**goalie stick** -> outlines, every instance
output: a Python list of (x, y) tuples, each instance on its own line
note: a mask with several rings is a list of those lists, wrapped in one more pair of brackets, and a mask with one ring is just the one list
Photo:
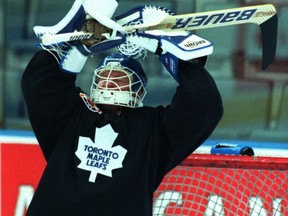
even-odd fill
[[(190, 31), (208, 28), (220, 27), (239, 24), (252, 23), (260, 25), (268, 20), (272, 17), (277, 14), (275, 7), (271, 4), (266, 4), (262, 5), (259, 5), (228, 9), (218, 10), (203, 12), (187, 14), (175, 15), (168, 16), (159, 21), (153, 23), (133, 25), (124, 27), (122, 33), (127, 33), (137, 31), (143, 31), (158, 30), (170, 32), (171, 31)], [(91, 38), (93, 34), (85, 32), (70, 32), (72, 33), (57, 34), (53, 35), (49, 34), (43, 35), (42, 39), (43, 45), (49, 45), (54, 43), (66, 41), (87, 39)]]
[[(123, 33), (128, 33), (138, 31), (148, 31), (153, 34), (153, 30), (160, 30), (165, 32), (182, 31), (190, 31), (202, 29), (221, 27), (242, 24), (246, 24), (250, 23), (259, 25), (261, 29), (263, 42), (263, 63), (262, 65), (263, 69), (268, 67), (273, 61), (275, 56), (276, 51), (278, 20), (276, 8), (271, 4), (266, 4), (262, 5), (258, 5), (235, 8), (187, 14), (175, 15), (169, 15), (161, 20), (153, 23), (132, 25), (123, 27)], [(89, 32), (83, 32), (78, 32), (50, 35), (52, 34), (44, 34), (41, 38), (43, 45), (49, 45), (61, 42), (68, 41), (88, 39), (94, 36)], [(118, 23), (120, 27), (121, 23)], [(104, 34), (108, 32), (103, 32)]]
[(154, 23), (142, 24), (131, 26), (126, 27), (126, 31), (130, 32), (131, 31), (139, 30), (144, 31), (152, 30), (173, 31), (190, 31), (208, 28), (220, 27), (239, 24), (252, 23), (260, 25), (269, 19), (277, 13), (275, 7), (271, 4), (265, 4), (263, 5), (259, 5), (228, 9), (210, 11), (187, 14), (175, 15), (168, 16), (161, 20)]

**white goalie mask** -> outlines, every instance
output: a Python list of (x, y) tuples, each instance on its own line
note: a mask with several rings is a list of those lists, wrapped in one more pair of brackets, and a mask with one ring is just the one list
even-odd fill
[(94, 72), (93, 82), (91, 87), (90, 96), (94, 103), (99, 104), (115, 105), (133, 108), (143, 106), (143, 100), (146, 94), (146, 89), (147, 79), (146, 75), (143, 70), (141, 64), (136, 60), (132, 58), (128, 58), (118, 53), (106, 57), (100, 67), (97, 68)]

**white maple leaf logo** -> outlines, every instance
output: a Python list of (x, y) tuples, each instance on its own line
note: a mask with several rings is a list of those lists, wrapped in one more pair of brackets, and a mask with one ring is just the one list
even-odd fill
[(77, 167), (84, 170), (90, 171), (89, 182), (93, 182), (95, 183), (97, 175), (100, 174), (110, 177), (112, 177), (112, 170), (124, 167), (123, 166), (122, 163), (125, 157), (127, 150), (121, 146), (112, 147), (117, 135), (112, 128), (111, 125), (107, 125), (101, 128), (97, 128), (95, 135), (95, 143), (89, 138), (80, 136), (79, 138), (77, 151), (75, 153), (77, 157), (82, 161)]

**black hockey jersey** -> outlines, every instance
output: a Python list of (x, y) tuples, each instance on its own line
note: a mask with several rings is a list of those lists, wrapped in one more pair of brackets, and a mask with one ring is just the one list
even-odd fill
[(220, 95), (212, 78), (201, 64), (193, 64), (183, 61), (179, 62), (179, 85), (169, 106), (130, 108), (125, 109), (119, 117), (104, 112), (87, 97), (75, 84), (76, 75), (65, 73), (60, 70), (57, 62), (51, 54), (45, 51), (40, 51), (32, 58), (23, 75), (22, 82), (22, 89), (30, 120), (33, 129), (47, 163), (46, 167), (27, 212), (27, 216), (143, 216), (152, 216), (152, 209), (153, 193), (157, 188), (165, 174), (177, 165), (205, 141), (213, 131), (222, 116), (222, 103)]

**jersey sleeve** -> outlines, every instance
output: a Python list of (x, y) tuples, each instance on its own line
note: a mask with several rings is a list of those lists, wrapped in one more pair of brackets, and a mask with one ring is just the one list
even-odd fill
[(59, 65), (54, 56), (46, 51), (42, 50), (36, 53), (28, 64), (22, 76), (22, 91), (27, 109), (32, 128), (39, 143), (46, 160), (48, 159), (61, 133), (62, 133), (69, 118), (75, 110), (76, 105), (79, 101), (77, 96), (79, 91), (75, 85), (76, 76), (74, 75), (63, 72), (59, 69)]
[(170, 105), (166, 109), (164, 117), (164, 123), (165, 131), (169, 140), (164, 147), (168, 153), (170, 159), (166, 165), (168, 171), (177, 165), (199, 147), (211, 134), (220, 120), (223, 114), (222, 99), (215, 83), (212, 77), (203, 66), (201, 63), (193, 63), (182, 61), (179, 62), (179, 85)]

